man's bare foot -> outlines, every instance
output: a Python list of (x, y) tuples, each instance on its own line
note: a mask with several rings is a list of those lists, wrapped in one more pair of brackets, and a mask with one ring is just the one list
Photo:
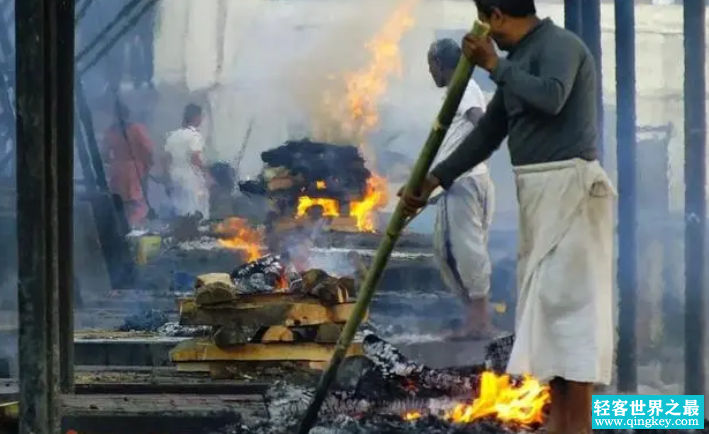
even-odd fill
[(503, 333), (492, 325), (487, 298), (481, 298), (470, 301), (467, 307), (467, 316), (466, 325), (459, 330), (453, 332), (446, 337), (447, 340), (489, 340), (497, 337)]

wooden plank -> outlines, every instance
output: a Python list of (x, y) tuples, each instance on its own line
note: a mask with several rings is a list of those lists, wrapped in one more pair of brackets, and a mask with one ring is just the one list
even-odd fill
[(130, 395), (126, 394), (108, 395), (95, 394), (89, 395), (71, 395), (62, 395), (64, 415), (76, 417), (142, 417), (155, 416), (188, 418), (195, 417), (238, 415), (247, 419), (269, 417), (262, 395), (233, 395), (159, 394)]
[[(270, 387), (270, 383), (260, 382), (214, 382), (204, 378), (199, 378), (199, 382), (194, 381), (190, 382), (179, 379), (175, 381), (167, 382), (163, 379), (153, 379), (154, 382), (107, 382), (75, 383), (75, 395), (98, 395), (117, 394), (134, 395), (157, 394), (200, 395), (263, 395)], [(12, 383), (4, 384), (0, 387), (0, 402), (17, 401), (19, 390), (17, 383), (14, 379)]]
[[(170, 352), (172, 362), (198, 362), (233, 361), (329, 361), (336, 345), (328, 344), (306, 343), (277, 343), (267, 344), (253, 343), (245, 344), (225, 349), (221, 349), (208, 340), (194, 339), (180, 344)], [(363, 354), (361, 344), (353, 344), (348, 351), (348, 356)]]
[(318, 325), (328, 323), (345, 323), (351, 314), (354, 303), (337, 304), (330, 306), (323, 306), (317, 299), (301, 299), (297, 301), (258, 303), (227, 303), (208, 307), (210, 308), (199, 307), (192, 301), (183, 301), (180, 312), (180, 322), (184, 325), (228, 326), (241, 327), (262, 327), (282, 325), (287, 326), (295, 326)]

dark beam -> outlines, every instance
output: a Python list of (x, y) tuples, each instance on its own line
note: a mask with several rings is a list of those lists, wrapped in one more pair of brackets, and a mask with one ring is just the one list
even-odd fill
[(619, 291), (618, 331), (619, 335), (617, 357), (618, 390), (622, 392), (635, 392), (637, 387), (637, 352), (636, 333), (637, 269), (636, 246), (637, 209), (636, 188), (636, 88), (635, 65), (635, 8), (632, 1), (622, 0), (615, 0), (615, 27), (616, 99), (617, 115), (616, 136), (617, 170), (619, 195), (618, 216), (618, 255), (617, 276)]
[(571, 31), (580, 36), (582, 35), (582, 15), (581, 0), (564, 0), (564, 24), (565, 28)]
[(18, 255), (19, 368), (20, 378), (20, 434), (46, 434), (58, 432), (59, 423), (57, 384), (55, 302), (57, 292), (57, 198), (56, 165), (57, 111), (56, 42), (57, 15), (52, 0), (15, 0), (16, 80), (17, 133), (16, 160)]
[(59, 27), (57, 37), (58, 47), (57, 67), (58, 80), (61, 85), (58, 95), (58, 116), (59, 116), (57, 141), (59, 145), (58, 160), (58, 206), (61, 211), (58, 217), (59, 237), (58, 244), (65, 253), (61, 258), (58, 271), (59, 288), (58, 317), (59, 324), (60, 388), (63, 393), (73, 392), (74, 382), (74, 274), (73, 249), (74, 170), (74, 141), (75, 109), (74, 100), (75, 64), (74, 60), (75, 42), (75, 33), (74, 18), (75, 0), (58, 0), (56, 4)]
[(705, 273), (706, 211), (706, 90), (706, 31), (705, 27), (706, 7), (703, 1), (684, 1), (684, 62), (685, 66), (684, 89), (685, 183), (685, 298), (685, 394), (705, 394), (704, 356), (705, 316), (704, 294), (706, 290)]
[(596, 63), (597, 75), (597, 94), (598, 100), (597, 104), (599, 131), (598, 147), (599, 151), (599, 161), (603, 162), (604, 150), (603, 140), (604, 136), (603, 107), (602, 76), (602, 54), (601, 31), (601, 0), (577, 0), (581, 5), (582, 24), (581, 29), (581, 36), (593, 55)]

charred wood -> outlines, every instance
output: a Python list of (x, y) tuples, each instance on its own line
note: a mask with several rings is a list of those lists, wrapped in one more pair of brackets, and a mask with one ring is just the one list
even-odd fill
[(234, 326), (223, 326), (218, 328), (212, 336), (212, 342), (219, 348), (226, 349), (250, 342), (260, 329), (258, 326), (251, 324), (250, 325)]
[(343, 326), (336, 324), (329, 323), (327, 324), (323, 324), (317, 327), (317, 332), (314, 340), (318, 343), (336, 343), (342, 331)]
[(393, 345), (370, 333), (363, 338), (363, 352), (374, 364), (384, 380), (394, 384), (412, 396), (422, 397), (455, 396), (470, 395), (476, 392), (478, 386), (477, 375), (484, 370), (484, 364), (462, 369), (433, 369), (414, 361), (408, 359), (399, 352)]

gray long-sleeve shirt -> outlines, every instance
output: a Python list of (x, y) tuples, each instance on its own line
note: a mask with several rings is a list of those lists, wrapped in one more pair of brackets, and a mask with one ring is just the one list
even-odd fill
[(433, 169), (432, 174), (439, 180), (442, 187), (447, 188), (462, 174), (489, 158), (507, 135), (512, 164), (516, 166), (580, 158), (589, 161), (597, 159), (597, 105), (596, 70), (593, 57), (582, 41), (571, 32), (557, 26), (550, 19), (544, 19), (510, 50), (506, 59), (500, 59), (497, 66), (490, 75), (498, 87), (486, 111), (477, 126), (450, 156)]

